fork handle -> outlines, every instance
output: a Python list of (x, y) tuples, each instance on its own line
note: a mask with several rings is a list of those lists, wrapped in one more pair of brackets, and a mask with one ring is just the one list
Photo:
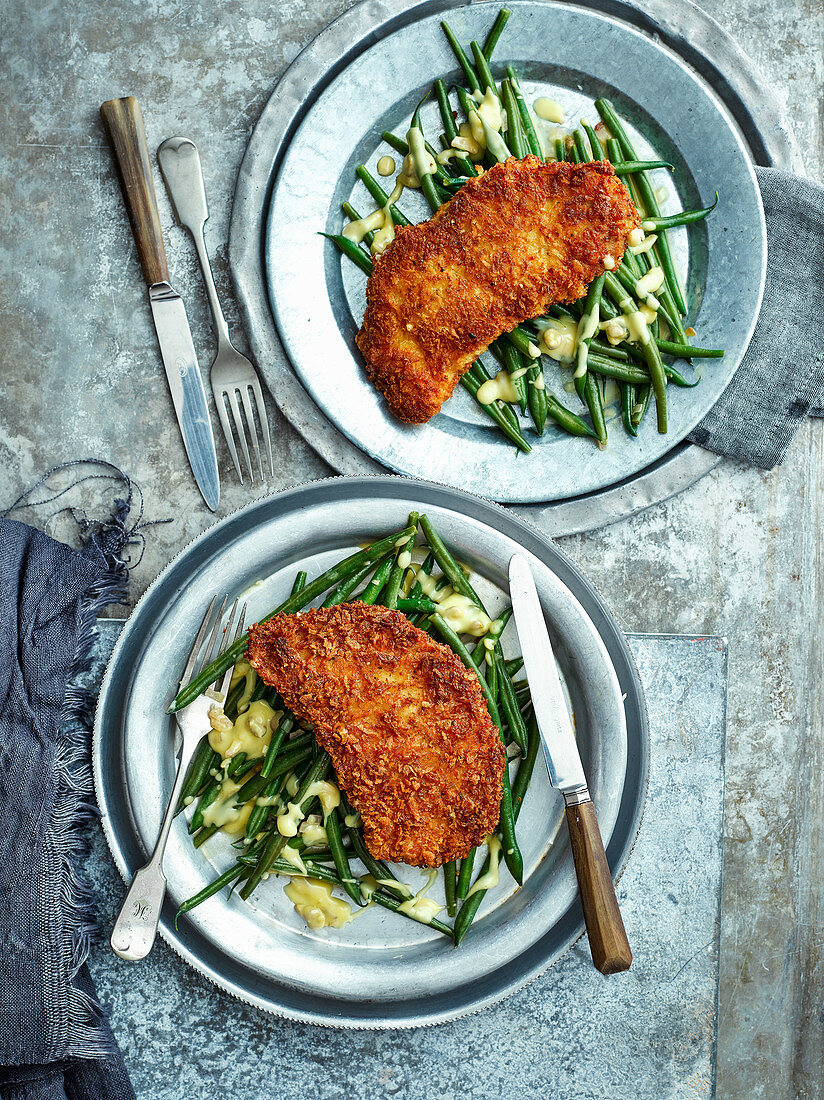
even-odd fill
[(141, 109), (136, 99), (131, 96), (104, 102), (100, 109), (104, 127), (114, 155), (123, 195), (128, 212), (146, 285), (169, 281), (169, 275)]
[(166, 890), (167, 881), (162, 869), (162, 863), (169, 834), (189, 763), (199, 738), (190, 746), (184, 737), (181, 750), (176, 778), (155, 849), (149, 862), (136, 873), (122, 905), (113, 929), (110, 942), (116, 954), (127, 961), (137, 961), (146, 957), (152, 949), (156, 936)]

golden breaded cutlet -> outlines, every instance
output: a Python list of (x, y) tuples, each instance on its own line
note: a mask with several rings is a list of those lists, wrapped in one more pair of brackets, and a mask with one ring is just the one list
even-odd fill
[(425, 223), (397, 229), (395, 240), (376, 261), (367, 285), (367, 309), (356, 340), (370, 377), (401, 421), (424, 423), (437, 413), (464, 373), (493, 340), (524, 320), (544, 314), (551, 304), (576, 301), (583, 296), (589, 283), (604, 270), (604, 260), (611, 256), (616, 267), (623, 256), (630, 232), (640, 221), (626, 189), (607, 162), (576, 164), (557, 162), (546, 164), (533, 155), (520, 160), (509, 159), (467, 183)]
[(294, 615), (280, 615), (250, 629), (247, 658), (264, 681), (274, 686), (290, 709), (313, 727), (318, 742), (329, 752), (340, 784), (362, 818), (366, 845), (375, 858), (432, 867), (463, 857), (498, 826), (505, 753), (477, 681), (451, 650), (409, 623), (402, 613), (356, 602)]

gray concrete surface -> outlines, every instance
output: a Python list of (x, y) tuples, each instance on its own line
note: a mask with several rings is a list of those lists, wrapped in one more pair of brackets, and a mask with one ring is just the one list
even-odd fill
[[(3, 327), (0, 417), (0, 498), (7, 503), (54, 462), (94, 454), (116, 462), (143, 485), (149, 518), (173, 517), (173, 523), (153, 530), (132, 582), (134, 598), (178, 549), (212, 521), (184, 466), (131, 239), (96, 109), (108, 97), (134, 93), (143, 103), (151, 148), (171, 133), (188, 133), (200, 144), (212, 213), (207, 233), (231, 325), (235, 318), (225, 257), (230, 197), (247, 136), (278, 75), (315, 32), (346, 5), (345, 1), (284, 0), (277, 6), (254, 0), (160, 4), (157, 0), (116, 0), (104, 8), (86, 0), (6, 1), (0, 43), (5, 92), (0, 105), (3, 157), (0, 169), (0, 307)], [(593, 534), (565, 540), (565, 548), (586, 568), (630, 630), (725, 634), (731, 643), (718, 1072), (719, 1097), (781, 1099), (824, 1096), (824, 975), (821, 884), (824, 880), (822, 660), (821, 475), (824, 453), (820, 421), (803, 426), (782, 467), (768, 474), (727, 463), (684, 494), (634, 519)], [(785, 100), (811, 175), (820, 175), (824, 150), (821, 119), (824, 18), (822, 0), (719, 0), (710, 9), (768, 75)], [(211, 339), (192, 247), (160, 195), (171, 268), (187, 303), (196, 345), (207, 363)], [(277, 488), (327, 474), (327, 469), (272, 409), (277, 451)], [(227, 453), (221, 450), (224, 513), (249, 498), (232, 480)]]

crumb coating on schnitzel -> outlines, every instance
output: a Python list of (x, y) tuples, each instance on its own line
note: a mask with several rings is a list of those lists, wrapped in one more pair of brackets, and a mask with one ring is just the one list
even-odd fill
[(498, 825), (505, 751), (489, 715), (478, 681), (453, 652), (410, 623), (402, 613), (377, 606), (354, 603), (276, 617), (250, 629), (247, 658), (265, 682), (274, 686), (295, 715), (311, 725), (320, 744), (329, 752), (340, 783), (353, 807), (361, 813), (367, 849), (377, 858), (431, 868), (463, 857)]
[(590, 282), (605, 269), (604, 260), (610, 257), (617, 268), (624, 253), (630, 231), (640, 223), (629, 194), (608, 162), (546, 164), (533, 155), (520, 160), (511, 158), (466, 183), (429, 221), (397, 229), (393, 244), (376, 260), (367, 285), (367, 309), (356, 341), (364, 357), (368, 374), (397, 417), (411, 423), (424, 423), (436, 414), (474, 360), (498, 337), (523, 321), (543, 314), (554, 303), (571, 303), (583, 297)]

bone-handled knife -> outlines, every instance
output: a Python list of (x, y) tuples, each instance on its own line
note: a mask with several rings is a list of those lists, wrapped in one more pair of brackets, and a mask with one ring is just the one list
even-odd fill
[(523, 555), (515, 554), (509, 564), (510, 595), (535, 714), (551, 783), (564, 795), (572, 850), (593, 962), (596, 968), (604, 974), (623, 972), (631, 966), (632, 956), (618, 904), (593, 803), (589, 791), (538, 594), (529, 564)]
[(150, 304), (174, 407), (186, 451), (194, 477), (208, 507), (215, 512), (219, 506), (220, 486), (215, 445), (205, 391), (182, 299), (169, 284), (169, 277), (142, 115), (138, 102), (132, 96), (103, 102), (100, 110), (105, 130), (114, 154), (122, 190), (148, 291)]

